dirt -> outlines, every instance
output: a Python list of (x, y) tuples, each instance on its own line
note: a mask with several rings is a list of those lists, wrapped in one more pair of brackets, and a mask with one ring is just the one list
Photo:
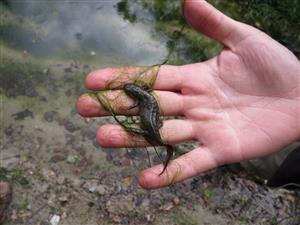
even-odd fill
[[(108, 118), (85, 120), (76, 113), (75, 104), (79, 95), (85, 91), (80, 80), (75, 79), (61, 64), (48, 65), (51, 71), (59, 71), (64, 78), (64, 82), (49, 84), (46, 89), (40, 86), (34, 87), (37, 93), (33, 96), (23, 95), (6, 95), (1, 92), (1, 140), (1, 171), (0, 175), (1, 179), (10, 181), (13, 187), (13, 198), (8, 210), (4, 224), (19, 225), (53, 225), (82, 224), (86, 225), (107, 224), (172, 224), (183, 225), (206, 224), (300, 224), (300, 206), (299, 191), (290, 191), (282, 189), (270, 189), (262, 182), (258, 182), (244, 172), (233, 173), (226, 167), (219, 168), (200, 175), (181, 183), (156, 190), (144, 190), (137, 184), (136, 176), (140, 170), (149, 166), (148, 160), (145, 148), (131, 149), (105, 149), (98, 146), (95, 140), (95, 135), (99, 126), (112, 120)], [(84, 77), (87, 72), (86, 65), (77, 65), (77, 69), (68, 64), (66, 68), (70, 68)], [(150, 147), (151, 159), (156, 157)]]

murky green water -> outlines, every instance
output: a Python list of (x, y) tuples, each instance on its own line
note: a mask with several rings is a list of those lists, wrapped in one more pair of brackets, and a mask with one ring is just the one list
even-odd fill
[[(64, 60), (70, 59), (103, 65), (149, 64), (157, 63), (166, 56), (165, 39), (161, 36), (157, 35), (153, 35), (153, 28), (151, 22), (136, 22), (133, 24), (125, 20), (118, 14), (117, 5), (118, 1), (47, 1), (43, 0), (39, 1), (30, 1), (11, 0), (9, 3), (9, 11), (2, 5), (1, 32), (1, 41), (10, 47), (25, 52), (36, 57), (57, 59)], [(148, 13), (149, 20), (151, 21), (151, 15)]]

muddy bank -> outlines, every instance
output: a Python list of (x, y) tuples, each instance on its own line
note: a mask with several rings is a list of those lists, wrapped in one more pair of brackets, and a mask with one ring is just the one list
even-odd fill
[[(77, 82), (73, 82), (76, 76), (69, 73), (67, 68), (73, 68), (72, 64), (65, 66), (48, 64), (50, 73), (63, 74), (64, 82), (53, 79), (51, 85), (41, 89), (41, 84), (36, 83), (36, 95), (32, 96), (19, 94), (12, 96), (4, 90), (6, 86), (2, 86), (1, 101), (3, 111), (1, 130), (1, 179), (10, 181), (13, 185), (13, 200), (8, 211), (6, 224), (50, 224), (58, 220), (60, 224), (241, 224), (297, 224), (299, 220), (299, 197), (296, 192), (288, 191), (281, 189), (270, 189), (263, 184), (255, 181), (244, 172), (232, 173), (226, 166), (201, 175), (181, 183), (157, 190), (148, 191), (140, 188), (137, 183), (136, 176), (141, 169), (149, 166), (147, 155), (144, 148), (134, 149), (104, 149), (98, 146), (95, 140), (95, 133), (100, 125), (113, 120), (109, 118), (84, 120), (75, 112), (75, 103), (79, 94), (85, 91)], [(77, 74), (84, 76), (87, 71), (85, 66), (78, 65)], [(39, 67), (33, 76), (42, 76), (43, 67)], [(154, 162), (158, 163), (153, 152), (149, 147)]]

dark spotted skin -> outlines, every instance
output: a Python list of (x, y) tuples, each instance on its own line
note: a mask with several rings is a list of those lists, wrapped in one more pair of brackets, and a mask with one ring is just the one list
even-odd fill
[(165, 171), (174, 151), (173, 147), (170, 145), (164, 144), (161, 138), (159, 131), (162, 125), (160, 118), (160, 113), (158, 104), (154, 96), (149, 93), (150, 92), (143, 88), (132, 83), (128, 83), (130, 84), (125, 84), (123, 88), (126, 94), (137, 102), (129, 108), (133, 108), (139, 105), (139, 114), (141, 122), (140, 127), (142, 128), (128, 128), (127, 130), (144, 136), (144, 137), (152, 146), (158, 145), (162, 145), (166, 147), (167, 151), (167, 156), (165, 161), (163, 170), (160, 175)]

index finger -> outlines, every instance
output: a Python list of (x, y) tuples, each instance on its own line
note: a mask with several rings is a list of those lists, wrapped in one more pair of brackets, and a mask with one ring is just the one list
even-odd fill
[(157, 90), (180, 90), (182, 86), (183, 79), (183, 75), (178, 71), (180, 71), (178, 66), (163, 65), (163, 66), (155, 65), (157, 66), (143, 67), (131, 67), (113, 68), (109, 68), (99, 69), (92, 72), (87, 76), (85, 83), (87, 88), (94, 91), (114, 89), (121, 89), (124, 84), (128, 83), (139, 82), (144, 83)]

